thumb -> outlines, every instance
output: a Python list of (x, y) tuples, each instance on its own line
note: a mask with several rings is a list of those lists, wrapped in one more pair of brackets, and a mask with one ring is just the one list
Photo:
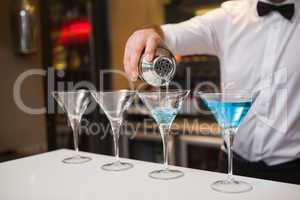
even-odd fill
[(157, 46), (157, 41), (155, 39), (151, 38), (149, 38), (146, 43), (145, 53), (145, 57), (146, 61), (151, 62), (153, 59), (155, 55), (155, 53)]

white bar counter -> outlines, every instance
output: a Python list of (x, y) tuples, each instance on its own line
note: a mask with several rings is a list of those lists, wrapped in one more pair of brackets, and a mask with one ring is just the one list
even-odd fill
[(185, 173), (184, 177), (170, 181), (152, 179), (147, 176), (149, 171), (162, 167), (158, 164), (127, 159), (123, 159), (134, 164), (134, 168), (126, 171), (116, 172), (110, 172), (102, 170), (100, 166), (105, 163), (112, 161), (114, 157), (82, 152), (80, 154), (92, 157), (92, 161), (82, 164), (65, 164), (61, 162), (61, 159), (74, 155), (74, 151), (68, 150), (59, 150), (2, 163), (0, 163), (0, 200), (102, 200), (177, 200), (278, 200), (300, 200), (300, 186), (296, 185), (251, 178), (241, 177), (237, 178), (248, 182), (253, 185), (253, 190), (249, 192), (238, 194), (225, 194), (214, 191), (210, 188), (210, 184), (214, 181), (225, 177), (225, 174), (184, 168), (178, 168)]

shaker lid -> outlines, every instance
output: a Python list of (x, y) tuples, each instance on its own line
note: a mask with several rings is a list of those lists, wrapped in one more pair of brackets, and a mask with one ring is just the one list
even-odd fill
[(160, 76), (160, 77), (165, 78), (169, 77), (174, 69), (174, 64), (171, 59), (170, 59), (166, 57), (157, 57), (154, 61), (153, 63), (155, 72)]

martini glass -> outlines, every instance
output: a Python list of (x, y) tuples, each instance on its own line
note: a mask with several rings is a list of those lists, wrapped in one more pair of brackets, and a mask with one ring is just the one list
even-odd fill
[(114, 146), (115, 157), (115, 161), (111, 163), (105, 164), (102, 167), (103, 170), (110, 171), (121, 171), (129, 169), (133, 167), (132, 163), (121, 162), (119, 158), (119, 140), (120, 130), (123, 120), (123, 114), (128, 108), (131, 104), (136, 94), (136, 91), (122, 90), (117, 91), (110, 91), (106, 92), (100, 91), (92, 91), (91, 93), (96, 101), (100, 106), (106, 115), (110, 122), (113, 134)]
[(246, 182), (235, 180), (233, 176), (233, 168), (232, 160), (233, 162), (232, 149), (232, 145), (234, 136), (237, 131), (239, 126), (242, 122), (249, 110), (252, 104), (252, 98), (250, 94), (240, 92), (222, 93), (204, 93), (200, 92), (199, 95), (206, 105), (212, 112), (223, 132), (223, 137), (225, 141), (227, 147), (228, 161), (228, 172), (227, 179), (214, 182), (211, 186), (214, 190), (221, 192), (228, 193), (239, 193), (246, 192), (252, 190), (252, 186)]
[(91, 158), (89, 157), (79, 155), (79, 150), (78, 146), (80, 127), (80, 123), (83, 115), (87, 107), (90, 102), (90, 98), (89, 100), (90, 95), (88, 91), (84, 90), (77, 90), (79, 91), (74, 91), (60, 92), (56, 91), (52, 93), (52, 94), (54, 98), (63, 109), (66, 113), (68, 117), (69, 123), (72, 129), (73, 133), (74, 146), (76, 153), (76, 155), (72, 157), (65, 158), (62, 162), (68, 164), (78, 164), (87, 162), (91, 160)]
[(168, 151), (171, 147), (169, 145), (170, 133), (169, 135), (171, 125), (175, 118), (178, 112), (181, 108), (183, 102), (189, 93), (189, 90), (169, 90), (167, 91), (143, 92), (139, 92), (140, 97), (148, 109), (158, 125), (160, 133), (162, 138), (163, 148), (164, 161), (163, 168), (158, 170), (153, 171), (149, 173), (149, 177), (156, 179), (168, 180), (178, 178), (184, 176), (183, 172), (178, 170), (170, 169), (168, 165)]

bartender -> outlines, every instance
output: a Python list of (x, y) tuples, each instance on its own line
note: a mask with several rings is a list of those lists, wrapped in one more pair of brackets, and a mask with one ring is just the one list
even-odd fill
[(208, 54), (217, 56), (221, 64), (221, 79), (223, 91), (227, 89), (234, 90), (247, 90), (256, 95), (253, 105), (237, 133), (233, 144), (235, 173), (241, 175), (300, 184), (300, 56), (300, 1), (296, 0), (238, 0), (224, 2), (221, 7), (202, 16), (198, 16), (177, 24), (168, 24), (160, 26), (151, 26), (135, 31), (127, 41), (124, 58), (125, 71), (132, 80), (136, 80), (138, 75), (138, 63), (143, 49), (149, 62), (153, 59), (155, 50), (160, 45), (167, 46), (174, 54), (183, 55)]

